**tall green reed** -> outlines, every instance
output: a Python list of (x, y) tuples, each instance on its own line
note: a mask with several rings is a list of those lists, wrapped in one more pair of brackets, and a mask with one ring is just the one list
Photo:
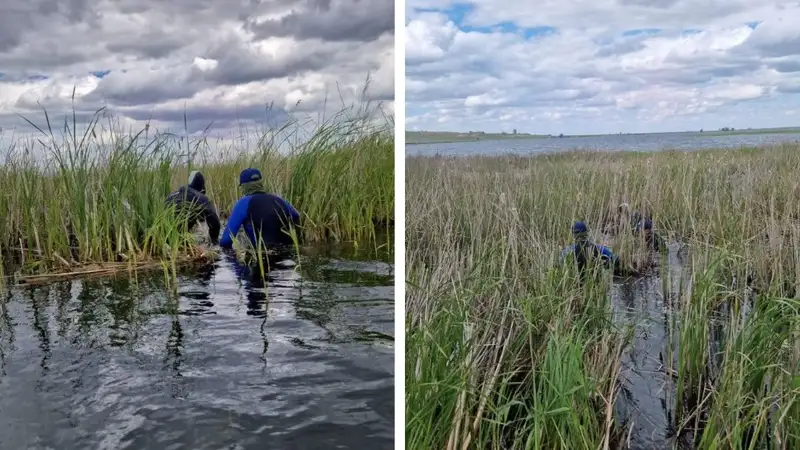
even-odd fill
[(36, 131), (36, 135), (11, 143), (0, 169), (0, 186), (6, 194), (0, 196), (0, 209), (6, 213), (0, 220), (0, 253), (5, 264), (26, 272), (44, 272), (83, 263), (153, 259), (171, 259), (194, 251), (194, 237), (177, 231), (183, 218), (169, 211), (164, 199), (172, 190), (185, 183), (189, 167), (203, 171), (207, 179), (209, 196), (225, 216), (240, 195), (237, 188), (239, 170), (252, 166), (261, 169), (270, 190), (286, 197), (301, 212), (303, 224), (300, 237), (306, 242), (325, 240), (369, 240), (382, 225), (393, 220), (393, 129), (358, 117), (349, 120), (331, 120), (312, 130), (310, 140), (282, 153), (271, 147), (265, 132), (257, 147), (243, 153), (231, 148), (205, 148), (206, 138), (200, 137), (193, 142), (186, 136), (177, 139), (169, 133), (152, 133), (149, 124), (137, 131), (125, 132), (114, 127), (113, 117), (104, 110), (97, 111), (80, 131), (75, 110), (70, 120), (66, 119), (61, 127), (55, 126), (45, 110), (43, 126), (26, 119)]
[[(756, 289), (773, 302), (795, 296), (797, 281), (797, 204), (791, 200), (798, 187), (791, 167), (800, 161), (796, 145), (787, 144), (764, 149), (644, 154), (603, 154), (579, 152), (535, 157), (415, 157), (407, 159), (406, 200), (409, 214), (406, 225), (407, 297), (407, 438), (410, 448), (464, 448), (468, 441), (489, 448), (610, 448), (621, 444), (619, 422), (610, 412), (614, 403), (621, 351), (630, 336), (612, 325), (605, 277), (582, 286), (575, 275), (554, 268), (559, 249), (570, 242), (570, 223), (584, 219), (599, 241), (606, 239), (599, 231), (621, 201), (652, 215), (657, 231), (682, 243), (691, 256), (687, 281), (681, 280), (681, 295), (669, 297), (670, 336), (677, 337), (677, 352), (665, 348), (666, 371), (678, 378), (676, 397), (682, 411), (675, 425), (685, 431), (693, 427), (696, 448), (737, 448), (755, 441), (761, 418), (777, 414), (764, 408), (788, 412), (773, 419), (783, 428), (771, 427), (786, 444), (797, 435), (795, 390), (785, 376), (771, 396), (761, 396), (756, 408), (739, 415), (742, 432), (713, 434), (736, 425), (725, 402), (736, 401), (729, 379), (755, 387), (762, 378), (740, 371), (741, 361), (762, 356), (761, 362), (777, 373), (793, 373), (795, 360), (778, 360), (764, 343), (754, 344), (734, 357), (733, 342), (741, 342), (742, 327), (728, 328), (718, 351), (711, 344), (709, 322), (715, 322), (722, 304), (740, 311), (745, 289)], [(624, 260), (634, 265), (646, 262), (628, 226), (621, 236), (609, 242)], [(460, 344), (465, 323), (471, 324), (472, 338)], [(510, 437), (503, 424), (513, 420), (514, 431)], [(798, 317), (789, 309), (782, 310), (789, 317)]]

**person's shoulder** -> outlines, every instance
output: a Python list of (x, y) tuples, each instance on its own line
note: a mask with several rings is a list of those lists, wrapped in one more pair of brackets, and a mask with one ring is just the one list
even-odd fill
[(286, 201), (280, 196), (274, 193), (259, 192), (252, 195), (253, 199), (257, 199), (261, 202), (272, 202), (285, 203)]
[(234, 208), (241, 207), (245, 205), (250, 204), (249, 203), (253, 197), (253, 195), (246, 195), (239, 197), (234, 204)]
[(188, 186), (184, 185), (179, 187), (173, 191), (168, 195), (168, 198), (172, 199), (183, 195), (187, 192)]
[(193, 188), (188, 186), (184, 186), (189, 198), (204, 203), (208, 203), (209, 199), (206, 195), (199, 191)]

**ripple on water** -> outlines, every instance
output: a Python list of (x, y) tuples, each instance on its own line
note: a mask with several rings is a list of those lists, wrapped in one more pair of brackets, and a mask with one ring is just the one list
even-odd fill
[(310, 263), (271, 271), (266, 289), (241, 276), (227, 260), (199, 274), (181, 276), (177, 299), (169, 297), (158, 276), (140, 280), (138, 286), (129, 280), (76, 282), (15, 290), (0, 312), (0, 448), (61, 449), (169, 449), (173, 448), (210, 449), (291, 448), (393, 448), (393, 280), (386, 263), (322, 259), (319, 266)]

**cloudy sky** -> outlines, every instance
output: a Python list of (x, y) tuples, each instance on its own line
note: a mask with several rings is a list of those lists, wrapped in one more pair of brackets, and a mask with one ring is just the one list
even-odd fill
[(62, 122), (75, 86), (76, 104), (83, 116), (104, 106), (114, 113), (122, 126), (142, 127), (147, 119), (161, 130), (182, 131), (184, 111), (188, 116), (190, 130), (196, 132), (211, 125), (213, 134), (235, 133), (240, 124), (273, 125), (285, 117), (280, 112), (266, 113), (266, 104), (309, 119), (332, 113), (359, 100), (368, 75), (371, 79), (367, 100), (384, 102), (384, 110), (393, 111), (394, 71), (394, 2), (388, 0), (5, 0), (0, 3), (0, 127), (5, 135), (30, 129), (19, 114), (43, 123), (42, 107)]
[(406, 7), (406, 94), (407, 130), (472, 130), (567, 134), (663, 131), (783, 126), (800, 126), (800, 1), (754, 0), (532, 0), (475, 0), (469, 3), (441, 0), (408, 0)]

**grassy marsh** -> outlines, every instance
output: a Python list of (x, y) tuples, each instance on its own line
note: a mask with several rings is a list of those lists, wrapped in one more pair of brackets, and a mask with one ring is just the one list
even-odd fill
[(627, 228), (608, 243), (626, 263), (644, 268), (652, 258), (662, 262), (656, 273), (668, 336), (657, 363), (671, 419), (670, 446), (677, 448), (800, 448), (800, 298), (800, 204), (796, 201), (800, 188), (795, 169), (800, 163), (800, 147), (790, 144), (767, 148), (694, 152), (622, 153), (571, 153), (530, 157), (407, 157), (406, 170), (406, 269), (408, 283), (406, 305), (406, 448), (499, 448), (586, 449), (629, 448), (632, 417), (619, 417), (615, 411), (621, 392), (622, 361), (635, 336), (631, 327), (617, 323), (608, 294), (614, 280), (606, 273), (581, 285), (573, 269), (556, 265), (559, 251), (571, 241), (570, 224), (583, 219), (597, 232), (608, 215), (621, 201), (652, 214), (657, 231), (673, 242), (670, 252), (682, 254), (683, 268), (677, 275), (667, 269), (668, 256), (647, 255)]
[(140, 130), (120, 131), (101, 109), (85, 127), (76, 123), (74, 114), (62, 122), (29, 123), (39, 130), (33, 138), (18, 139), (3, 148), (0, 172), (0, 275), (50, 273), (93, 264), (126, 261), (173, 261), (199, 257), (195, 234), (178, 232), (177, 217), (163, 202), (170, 191), (187, 182), (190, 170), (202, 170), (207, 180), (207, 194), (225, 219), (238, 197), (238, 173), (248, 165), (262, 170), (267, 189), (288, 199), (301, 213), (304, 242), (328, 241), (350, 241), (379, 247), (387, 243), (375, 240), (393, 227), (394, 196), (393, 129), (391, 117), (376, 125), (362, 114), (355, 118), (344, 113), (314, 125), (309, 138), (297, 143), (288, 139), (301, 124), (293, 121), (279, 130), (268, 130), (248, 140), (249, 148), (210, 146), (207, 138), (190, 138), (155, 132), (147, 126)]

